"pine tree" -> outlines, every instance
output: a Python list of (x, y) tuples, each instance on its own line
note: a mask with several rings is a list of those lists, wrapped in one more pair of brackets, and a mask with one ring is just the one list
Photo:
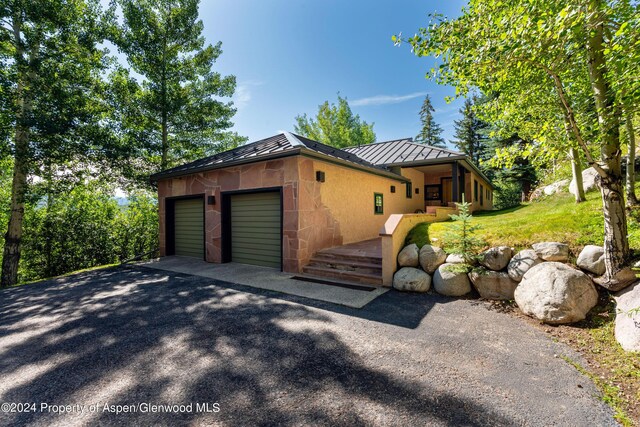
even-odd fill
[(422, 125), (422, 128), (419, 134), (415, 137), (415, 141), (421, 143), (432, 146), (445, 148), (446, 146), (444, 139), (440, 136), (444, 129), (434, 121), (433, 114), (435, 110), (431, 103), (429, 95), (427, 95), (420, 111), (420, 117)]
[(469, 156), (474, 163), (479, 164), (480, 160), (484, 158), (486, 150), (486, 144), (487, 138), (486, 136), (487, 124), (478, 118), (475, 113), (473, 108), (474, 104), (480, 102), (478, 97), (473, 97), (473, 99), (466, 98), (464, 105), (460, 110), (463, 118), (455, 121), (455, 139), (454, 143), (457, 148)]
[(142, 85), (138, 89), (126, 73), (118, 77), (129, 90), (122, 93), (129, 103), (131, 128), (126, 130), (135, 133), (143, 156), (156, 169), (165, 169), (179, 163), (203, 156), (217, 145), (226, 146), (230, 142), (239, 142), (238, 136), (227, 131), (232, 125), (231, 119), (236, 111), (231, 103), (220, 98), (231, 97), (235, 91), (236, 81), (234, 76), (223, 76), (212, 70), (214, 63), (222, 52), (220, 41), (215, 45), (205, 45), (202, 22), (198, 17), (199, 0), (118, 0), (122, 10), (122, 25), (114, 27), (113, 37), (120, 50), (125, 53), (129, 64), (135, 72), (144, 78)]

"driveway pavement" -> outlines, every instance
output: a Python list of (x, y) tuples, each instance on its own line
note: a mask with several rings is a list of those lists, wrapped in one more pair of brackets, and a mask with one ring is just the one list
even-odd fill
[[(61, 279), (0, 291), (0, 402), (15, 403), (1, 408), (23, 412), (1, 412), (0, 425), (343, 425), (467, 425), (471, 426), (490, 425), (615, 425), (611, 411), (598, 400), (595, 386), (562, 359), (562, 355), (579, 362), (579, 356), (518, 319), (489, 310), (481, 302), (387, 292), (360, 310), (216, 281), (208, 278), (136, 267), (123, 267), (84, 273)], [(184, 405), (183, 408), (151, 405)]]

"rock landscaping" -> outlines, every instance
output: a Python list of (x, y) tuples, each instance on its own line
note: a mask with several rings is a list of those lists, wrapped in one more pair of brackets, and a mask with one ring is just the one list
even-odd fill
[(616, 318), (616, 337), (625, 349), (631, 351), (640, 351), (640, 285), (630, 286), (636, 281), (635, 272), (629, 268), (621, 270), (612, 280), (605, 281), (603, 277), (605, 270), (603, 247), (592, 245), (585, 246), (576, 259), (576, 266), (569, 264), (569, 246), (559, 242), (540, 242), (516, 253), (509, 246), (500, 246), (487, 249), (478, 256), (476, 265), (465, 266), (465, 258), (459, 254), (446, 254), (442, 248), (432, 245), (425, 245), (421, 248), (411, 244), (402, 249), (398, 256), (398, 264), (401, 268), (394, 274), (393, 287), (401, 291), (422, 292), (434, 291), (445, 296), (459, 297), (469, 294), (475, 289), (480, 298), (491, 300), (514, 300), (522, 312), (548, 324), (567, 324), (582, 321), (598, 301), (597, 285), (612, 292), (628, 289), (615, 295), (620, 314)]

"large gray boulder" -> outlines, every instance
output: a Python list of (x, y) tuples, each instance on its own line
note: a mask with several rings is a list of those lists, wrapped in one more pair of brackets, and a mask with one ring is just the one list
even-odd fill
[(407, 246), (402, 249), (398, 255), (398, 264), (402, 267), (406, 266), (413, 267), (419, 267), (419, 250), (418, 246), (414, 243)]
[(640, 282), (615, 295), (616, 307), (618, 312), (615, 321), (615, 337), (625, 351), (629, 351), (640, 352)]
[(568, 179), (564, 179), (553, 183), (544, 187), (543, 191), (545, 195), (552, 195), (556, 193), (562, 192), (569, 185), (569, 181)]
[(477, 269), (468, 274), (471, 282), (482, 298), (492, 300), (514, 300), (514, 292), (519, 283), (515, 281), (506, 272), (502, 272), (482, 269)]
[(531, 245), (539, 257), (546, 261), (568, 262), (569, 257), (569, 249), (567, 244), (556, 242), (542, 242)]
[(625, 267), (618, 271), (612, 278), (608, 278), (603, 275), (603, 276), (593, 278), (593, 281), (597, 284), (608, 290), (608, 291), (615, 292), (619, 291), (629, 286), (633, 283), (637, 281), (637, 279), (635, 271), (628, 267)]
[(582, 269), (599, 276), (603, 275), (605, 273), (604, 248), (600, 246), (592, 245), (586, 245), (580, 253), (577, 259), (576, 264)]
[(480, 264), (488, 269), (492, 270), (497, 271), (503, 270), (508, 264), (510, 260), (513, 255), (513, 249), (507, 246), (499, 246), (497, 247), (493, 247), (481, 253)]
[(446, 263), (439, 266), (435, 272), (433, 278), (434, 289), (440, 294), (448, 296), (461, 296), (471, 292), (471, 285), (467, 273), (464, 271), (451, 271), (452, 268), (456, 268), (456, 264), (450, 264)]
[(446, 259), (445, 263), (458, 264), (462, 264), (466, 263), (466, 262), (463, 256), (458, 254), (449, 254)]
[(577, 322), (584, 319), (591, 308), (595, 306), (598, 300), (598, 294), (590, 277), (584, 273), (565, 264), (557, 262), (547, 262), (536, 265), (527, 271), (514, 293), (515, 300), (520, 309), (527, 315), (533, 316), (546, 323), (553, 324), (565, 324)]
[(420, 249), (419, 256), (419, 263), (423, 270), (430, 274), (434, 273), (438, 267), (446, 261), (447, 256), (443, 249), (439, 247), (430, 245), (425, 245)]
[(393, 285), (394, 288), (401, 291), (422, 292), (426, 292), (430, 289), (431, 283), (431, 276), (418, 268), (408, 267), (403, 267), (394, 274)]
[(516, 282), (520, 282), (523, 276), (530, 268), (543, 262), (543, 260), (538, 256), (534, 250), (530, 249), (526, 249), (517, 253), (510, 261), (507, 268), (509, 276)]
[[(597, 190), (597, 181), (598, 173), (594, 168), (590, 167), (582, 171), (583, 188), (586, 193), (593, 190)], [(575, 179), (572, 179), (569, 185), (569, 192), (576, 196), (577, 193), (577, 185)]]

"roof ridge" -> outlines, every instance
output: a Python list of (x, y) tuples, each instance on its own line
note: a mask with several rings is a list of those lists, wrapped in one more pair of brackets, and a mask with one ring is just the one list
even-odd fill
[[(355, 163), (354, 159), (350, 159), (351, 156), (356, 157), (357, 161), (367, 166), (386, 171), (388, 171), (388, 169), (370, 162), (362, 158), (356, 154), (337, 147), (331, 146), (315, 140), (300, 135), (294, 134), (290, 134), (294, 137), (299, 141), (306, 146), (299, 138), (310, 141), (323, 147), (329, 150), (337, 151), (344, 154), (345, 158), (344, 160), (350, 161)], [(369, 145), (368, 143), (364, 145)]]

